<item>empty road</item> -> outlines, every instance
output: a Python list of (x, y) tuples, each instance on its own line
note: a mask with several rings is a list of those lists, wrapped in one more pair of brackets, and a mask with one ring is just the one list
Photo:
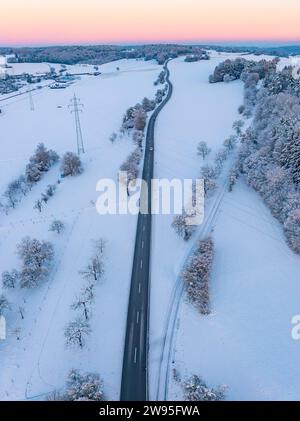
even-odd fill
[[(139, 213), (138, 217), (130, 292), (127, 319), (126, 334), (124, 350), (121, 390), (120, 399), (124, 401), (146, 401), (148, 398), (148, 342), (149, 320), (149, 293), (151, 237), (151, 224), (152, 220), (150, 211), (146, 214)], [(143, 171), (142, 177), (150, 188), (153, 176), (154, 158), (154, 132), (156, 119), (162, 109), (171, 97), (173, 88), (169, 78), (169, 71), (166, 63), (165, 68), (166, 74), (166, 78), (169, 88), (166, 96), (159, 106), (156, 108), (151, 117), (147, 128), (145, 152)], [(148, 193), (148, 210), (151, 210), (151, 187), (147, 192), (142, 190), (141, 195), (141, 202)]]

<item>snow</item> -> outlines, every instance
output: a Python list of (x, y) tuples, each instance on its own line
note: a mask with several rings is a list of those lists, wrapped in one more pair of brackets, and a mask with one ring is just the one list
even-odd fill
[[(211, 60), (192, 63), (185, 63), (182, 58), (170, 62), (169, 67), (174, 90), (172, 97), (158, 118), (156, 132), (155, 177), (172, 179), (173, 177), (194, 179), (200, 177), (200, 168), (211, 160), (226, 138), (233, 133), (232, 123), (239, 118), (237, 110), (242, 101), (243, 88), (242, 83), (238, 81), (227, 84), (209, 84), (208, 77), (213, 71), (216, 65), (225, 59), (223, 55), (213, 54)], [(152, 399), (156, 397), (157, 380), (162, 343), (165, 333), (165, 324), (168, 316), (170, 300), (172, 296), (174, 286), (191, 246), (178, 237), (171, 227), (173, 215), (154, 215), (153, 227), (151, 281), (150, 356), (150, 395)], [(206, 141), (212, 150), (211, 156), (204, 161), (197, 154), (197, 146), (200, 140)]]
[[(66, 89), (54, 90), (45, 87), (32, 93), (35, 109), (31, 112), (27, 93), (1, 102), (0, 128), (1, 132), (0, 193), (4, 191), (8, 182), (22, 173), (36, 146), (40, 142), (62, 154), (68, 150), (76, 152), (75, 120), (68, 107), (74, 91), (85, 106), (80, 116), (86, 153), (83, 157), (84, 173), (74, 178), (60, 179), (59, 165), (55, 165), (8, 216), (0, 214), (0, 272), (21, 267), (15, 248), (25, 235), (54, 242), (56, 259), (49, 281), (32, 291), (4, 291), (13, 307), (7, 314), (8, 339), (0, 342), (0, 400), (45, 399), (46, 393), (63, 387), (69, 368), (98, 372), (104, 381), (106, 397), (118, 400), (120, 386), (126, 319), (137, 216), (100, 216), (95, 212), (96, 184), (100, 178), (116, 178), (119, 167), (135, 146), (125, 137), (112, 144), (108, 140), (112, 132), (118, 131), (124, 111), (146, 96), (153, 98), (156, 89), (153, 83), (161, 69), (156, 63), (131, 60), (121, 60), (100, 66), (101, 76), (84, 76)], [(211, 283), (212, 313), (209, 317), (200, 316), (185, 300), (181, 302), (176, 327), (172, 368), (177, 368), (183, 377), (199, 373), (210, 386), (228, 384), (228, 399), (298, 399), (299, 370), (298, 345), (291, 337), (291, 319), (298, 311), (300, 259), (291, 252), (285, 242), (282, 230), (256, 194), (241, 179), (232, 192), (225, 195), (213, 234), (216, 250)], [(203, 164), (211, 162), (225, 139), (233, 133), (232, 123), (239, 118), (237, 107), (243, 103), (243, 87), (240, 81), (224, 84), (208, 84), (208, 76), (224, 58), (236, 58), (237, 54), (213, 54), (210, 61), (186, 63), (180, 58), (171, 61), (169, 65), (174, 91), (171, 99), (158, 117), (155, 135), (155, 178), (198, 178), (203, 161), (197, 154), (197, 144), (203, 139), (213, 151)], [(172, 295), (182, 267), (194, 246), (201, 226), (189, 244), (179, 238), (171, 227), (173, 215), (154, 215), (153, 220), (151, 279), (150, 342), (150, 399), (156, 399), (159, 364)], [(107, 240), (105, 255), (106, 274), (97, 287), (91, 322), (92, 332), (83, 351), (65, 348), (64, 327), (76, 317), (70, 306), (85, 283), (78, 272), (84, 268), (93, 252), (92, 241), (101, 237)], [(35, 74), (49, 70), (48, 63), (28, 64), (12, 64), (14, 74), (28, 72)], [(33, 206), (49, 184), (57, 183), (57, 190), (40, 214)], [(57, 218), (65, 222), (66, 230), (59, 235), (48, 231), (50, 223)], [(168, 399), (182, 399), (178, 385), (171, 379)], [(67, 66), (69, 72), (91, 71), (93, 66)], [(19, 305), (25, 306), (25, 319), (21, 320), (18, 310)], [(20, 341), (14, 333), (15, 328), (20, 328)], [(262, 56), (244, 57), (260, 60)]]
[[(225, 384), (229, 386), (227, 396), (228, 400), (298, 400), (300, 370), (299, 365), (299, 345), (291, 336), (291, 320), (294, 315), (299, 313), (299, 300), (300, 288), (299, 281), (300, 259), (287, 246), (280, 225), (274, 219), (257, 194), (252, 191), (241, 179), (232, 192), (226, 195), (215, 227), (214, 236), (216, 252), (211, 286), (212, 314), (207, 317), (201, 317), (186, 302), (182, 304), (180, 311), (180, 324), (177, 336), (175, 363), (182, 375), (197, 372), (211, 385)], [(172, 397), (178, 398), (178, 391), (174, 388)]]
[[(153, 83), (162, 68), (154, 63), (131, 60), (123, 60), (101, 66), (102, 75), (97, 77), (84, 77), (69, 88), (62, 90), (51, 90), (46, 88), (34, 94), (35, 111), (30, 111), (28, 96), (8, 100), (3, 103), (4, 112), (0, 119), (2, 151), (0, 166), (0, 191), (3, 192), (8, 182), (22, 173), (38, 142), (44, 142), (46, 146), (62, 154), (67, 151), (76, 151), (76, 139), (74, 117), (68, 108), (69, 101), (75, 92), (84, 104), (84, 110), (80, 116), (86, 153), (82, 158), (85, 170), (79, 177), (62, 179), (54, 195), (40, 213), (32, 207), (48, 184), (55, 183), (60, 177), (59, 165), (54, 166), (8, 216), (1, 215), (0, 272), (20, 267), (20, 261), (16, 254), (16, 246), (24, 236), (28, 235), (53, 242), (56, 257), (49, 281), (32, 291), (22, 290), (5, 292), (13, 307), (7, 314), (8, 338), (0, 343), (1, 378), (0, 383), (0, 399), (18, 400), (29, 399), (45, 399), (45, 393), (63, 387), (68, 370), (74, 367), (82, 370), (99, 372), (104, 382), (106, 395), (110, 399), (118, 399), (119, 394), (129, 288), (130, 284), (133, 250), (128, 244), (134, 244), (136, 225), (136, 216), (98, 216), (93, 202), (97, 199), (96, 184), (100, 178), (116, 178), (120, 165), (135, 146), (125, 137), (111, 144), (109, 137), (113, 131), (118, 131), (123, 114), (128, 107), (135, 104), (145, 96), (153, 97), (156, 90)], [(92, 254), (92, 241), (100, 237), (107, 239), (107, 249), (105, 253), (106, 275), (97, 287), (91, 322), (92, 332), (83, 351), (65, 348), (64, 327), (76, 317), (70, 306), (85, 283), (78, 272), (84, 268)], [(66, 230), (59, 236), (48, 231), (51, 221), (57, 218), (66, 223)], [(19, 305), (25, 306), (25, 319), (21, 320), (17, 310)], [(16, 328), (21, 329), (19, 342), (13, 332)], [(117, 65), (121, 71), (115, 71)]]
[[(299, 312), (299, 281), (300, 259), (289, 250), (280, 226), (271, 215), (258, 196), (240, 180), (232, 193), (226, 193), (221, 206), (221, 213), (215, 222), (213, 235), (216, 251), (211, 283), (212, 313), (209, 317), (202, 316), (182, 297), (178, 317), (175, 323), (174, 348), (170, 355), (170, 378), (168, 399), (182, 399), (182, 389), (172, 377), (172, 369), (176, 368), (183, 379), (195, 374), (201, 375), (210, 387), (222, 384), (228, 384), (227, 399), (239, 400), (298, 399), (299, 370), (298, 344), (291, 337), (291, 317)], [(214, 54), (210, 62), (184, 63), (180, 58), (170, 63), (171, 79), (174, 85), (174, 95), (159, 117), (156, 135), (156, 176), (165, 177), (196, 178), (199, 174), (202, 161), (196, 154), (197, 143), (204, 139), (212, 149), (211, 159), (226, 137), (232, 133), (232, 122), (238, 118), (237, 108), (242, 102), (243, 87), (240, 82), (210, 85), (207, 80), (209, 75), (217, 64), (224, 59), (224, 55)], [(161, 394), (157, 395), (159, 371), (167, 362), (161, 354), (171, 307), (179, 274), (198, 237), (197, 233), (189, 244), (184, 243), (171, 228), (172, 216), (154, 216), (152, 254), (150, 348), (150, 399), (163, 398)], [(226, 54), (227, 58), (238, 56)], [(167, 335), (167, 348), (170, 339)]]

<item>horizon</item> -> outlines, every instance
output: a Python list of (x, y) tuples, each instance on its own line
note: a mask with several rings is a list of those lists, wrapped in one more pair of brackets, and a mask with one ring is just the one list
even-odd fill
[(0, 48), (9, 48), (13, 49), (30, 48), (74, 47), (79, 46), (87, 47), (104, 46), (117, 46), (124, 47), (129, 46), (158, 45), (177, 45), (218, 47), (219, 46), (223, 47), (268, 48), (296, 47), (300, 45), (300, 40), (288, 41), (285, 42), (275, 41), (274, 42), (261, 40), (253, 41), (240, 41), (236, 40), (231, 42), (229, 41), (212, 41), (206, 40), (195, 41), (173, 40), (167, 41), (161, 40), (163, 41), (153, 41), (137, 42), (131, 41), (125, 42), (119, 41), (121, 42), (76, 42), (76, 41), (68, 43), (48, 43), (26, 44), (0, 44)]

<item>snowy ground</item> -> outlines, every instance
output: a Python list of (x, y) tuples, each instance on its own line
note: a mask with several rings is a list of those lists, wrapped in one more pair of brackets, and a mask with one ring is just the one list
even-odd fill
[[(112, 146), (108, 139), (112, 132), (118, 130), (124, 111), (146, 96), (153, 97), (156, 88), (152, 85), (162, 67), (152, 62), (123, 60), (100, 66), (101, 77), (85, 77), (64, 90), (43, 89), (33, 93), (35, 111), (30, 111), (28, 94), (1, 102), (0, 128), (2, 152), (0, 159), (0, 194), (9, 181), (21, 174), (36, 145), (40, 142), (62, 154), (67, 150), (76, 151), (74, 119), (67, 106), (75, 91), (85, 106), (81, 118), (86, 153), (84, 157), (85, 172), (79, 177), (63, 180), (41, 214), (32, 207), (47, 185), (60, 178), (59, 166), (54, 166), (9, 216), (0, 215), (0, 272), (20, 266), (15, 247), (26, 234), (55, 243), (56, 260), (50, 280), (35, 291), (5, 292), (13, 306), (7, 317), (8, 339), (0, 343), (0, 399), (43, 399), (45, 393), (64, 385), (67, 371), (71, 367), (99, 372), (104, 381), (108, 399), (118, 399), (120, 383), (128, 298), (136, 224), (135, 216), (98, 216), (93, 205), (97, 197), (95, 186), (99, 178), (107, 177), (115, 179), (119, 166), (134, 147), (128, 139), (119, 140)], [(183, 376), (199, 373), (210, 385), (229, 384), (228, 399), (296, 399), (299, 380), (298, 345), (290, 336), (290, 319), (298, 310), (300, 258), (292, 254), (286, 245), (281, 229), (257, 196), (240, 180), (233, 193), (225, 196), (214, 234), (216, 254), (212, 279), (212, 316), (202, 318), (186, 303), (182, 303), (176, 333), (174, 364)], [(199, 140), (206, 140), (212, 149), (211, 159), (232, 131), (232, 122), (238, 118), (237, 107), (242, 104), (243, 88), (241, 82), (209, 85), (208, 77), (218, 63), (234, 55), (213, 53), (210, 61), (184, 63), (182, 58), (171, 61), (169, 65), (175, 92), (158, 119), (155, 135), (155, 177), (197, 178), (203, 161), (195, 154)], [(151, 287), (150, 354), (150, 398), (155, 398), (161, 348), (172, 290), (193, 242), (185, 244), (171, 228), (172, 216), (155, 216), (153, 224)], [(92, 252), (92, 240), (101, 236), (107, 240), (105, 278), (97, 288), (97, 297), (93, 307), (92, 332), (83, 351), (67, 349), (64, 344), (63, 327), (75, 317), (70, 305), (84, 283), (77, 271), (83, 269)], [(48, 64), (14, 64), (14, 73), (30, 72), (35, 73), (47, 71)], [(66, 222), (66, 231), (58, 237), (47, 230), (54, 216)], [(181, 398), (177, 384), (171, 383), (169, 398)], [(19, 305), (25, 306), (25, 319), (21, 320), (18, 310)], [(68, 70), (85, 71), (89, 66), (75, 66)], [(17, 327), (21, 329), (19, 342), (14, 332)], [(263, 57), (245, 57), (259, 60)]]
[[(181, 302), (175, 337), (175, 351), (171, 356), (171, 368), (178, 369), (183, 379), (193, 374), (200, 374), (210, 386), (226, 383), (229, 387), (227, 398), (236, 400), (253, 399), (299, 399), (299, 344), (291, 339), (291, 317), (299, 312), (299, 283), (300, 259), (289, 250), (280, 227), (263, 204), (260, 198), (240, 180), (233, 193), (226, 193), (213, 236), (215, 241), (216, 253), (212, 278), (212, 316), (202, 317), (186, 302)], [(225, 57), (215, 55), (211, 62), (185, 63), (180, 59), (170, 63), (171, 77), (174, 87), (174, 95), (159, 118), (156, 139), (156, 175), (160, 177), (197, 177), (202, 163), (196, 152), (196, 145), (201, 140), (206, 140), (214, 153), (230, 133), (233, 121), (237, 119), (237, 108), (242, 102), (242, 84), (237, 83), (209, 85), (207, 80), (215, 65)], [(197, 236), (188, 245), (179, 239), (170, 227), (172, 217), (155, 216), (154, 225), (152, 267), (150, 370), (151, 397), (155, 399), (162, 346), (173, 289), (181, 268)], [(182, 399), (182, 390), (171, 378), (168, 399)]]
[[(63, 180), (41, 214), (33, 208), (34, 203), (49, 183), (54, 183), (60, 176), (59, 166), (54, 166), (33, 189), (14, 211), (0, 217), (1, 240), (0, 247), (0, 272), (18, 267), (20, 263), (16, 255), (16, 245), (26, 234), (54, 242), (56, 255), (55, 265), (49, 281), (35, 291), (5, 292), (13, 307), (7, 316), (8, 338), (0, 343), (0, 362), (1, 368), (0, 399), (27, 399), (47, 392), (64, 385), (67, 371), (72, 367), (99, 372), (104, 381), (108, 399), (118, 399), (121, 374), (123, 346), (136, 224), (136, 216), (99, 216), (91, 202), (97, 199), (96, 184), (99, 178), (109, 177), (115, 179), (120, 165), (134, 146), (127, 138), (118, 140), (112, 145), (108, 139), (112, 132), (119, 129), (124, 111), (146, 96), (153, 97), (156, 88), (152, 85), (161, 69), (156, 63), (123, 60), (101, 66), (102, 75), (98, 77), (83, 77), (79, 82), (64, 90), (44, 89), (34, 94), (35, 111), (30, 111), (28, 96), (9, 100), (2, 104), (4, 111), (0, 119), (1, 141), (2, 150), (0, 162), (0, 193), (9, 181), (22, 173), (38, 142), (44, 142), (47, 147), (55, 149), (60, 155), (69, 150), (76, 151), (76, 141), (74, 119), (67, 106), (75, 91), (85, 105), (81, 120), (86, 153), (83, 158), (85, 170), (83, 174), (75, 178)], [(103, 236), (107, 241), (105, 278), (98, 287), (91, 322), (93, 332), (88, 339), (85, 349), (81, 351), (67, 349), (64, 344), (63, 330), (66, 324), (74, 319), (74, 311), (69, 308), (83, 283), (78, 271), (84, 268), (92, 252), (92, 240)], [(55, 216), (66, 222), (66, 231), (58, 237), (48, 232), (49, 224)], [(25, 319), (21, 320), (18, 310), (19, 305), (25, 306)], [(21, 329), (21, 340), (17, 341), (14, 331), (17, 327)], [(121, 71), (115, 71), (117, 65)]]
[[(212, 301), (212, 314), (207, 317), (201, 317), (185, 302), (180, 308), (180, 323), (177, 335), (175, 365), (183, 376), (193, 373), (200, 374), (210, 385), (225, 384), (229, 386), (227, 397), (231, 400), (299, 400), (299, 386), (300, 372), (299, 343), (291, 338), (291, 318), (299, 312), (300, 287), (299, 283), (300, 259), (287, 247), (280, 225), (276, 222), (262, 202), (260, 197), (240, 180), (233, 192), (226, 195), (216, 226), (214, 234), (216, 253), (215, 257), (211, 291)], [(176, 386), (169, 397), (177, 398), (181, 396)]]
[[(213, 71), (216, 65), (225, 59), (223, 55), (214, 54), (210, 61), (204, 61), (193, 63), (185, 63), (182, 58), (171, 61), (169, 65), (174, 91), (171, 99), (162, 112), (157, 121), (156, 138), (156, 156), (155, 177), (171, 179), (177, 177), (181, 179), (188, 178), (194, 179), (200, 176), (200, 169), (203, 164), (202, 160), (197, 154), (197, 144), (202, 140), (206, 141), (212, 149), (211, 158), (207, 159), (205, 163), (214, 158), (216, 151), (221, 147), (224, 140), (232, 133), (232, 122), (238, 119), (237, 107), (242, 103), (243, 86), (241, 82), (235, 82), (228, 84), (208, 84), (208, 77)], [(156, 386), (162, 342), (165, 332), (165, 323), (168, 316), (169, 304), (173, 288), (191, 245), (184, 242), (179, 238), (171, 227), (173, 216), (166, 215), (162, 216), (154, 216), (151, 277), (151, 312), (150, 335), (150, 388), (152, 398), (156, 397)]]

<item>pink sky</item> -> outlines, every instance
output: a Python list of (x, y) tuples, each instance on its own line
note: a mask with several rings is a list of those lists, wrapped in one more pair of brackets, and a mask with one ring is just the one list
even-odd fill
[(300, 41), (300, 0), (294, 0), (150, 0), (22, 0), (2, 1), (0, 12), (1, 23), (0, 28), (0, 45), (15, 44), (98, 43), (176, 41), (254, 41), (258, 40), (269, 41)]

